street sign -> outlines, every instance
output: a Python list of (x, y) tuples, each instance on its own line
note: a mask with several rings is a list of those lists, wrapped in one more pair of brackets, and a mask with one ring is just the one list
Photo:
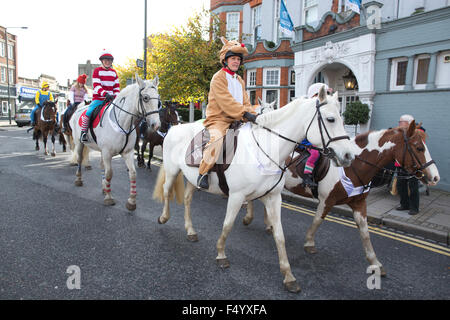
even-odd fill
[(143, 68), (144, 66), (144, 61), (140, 59), (136, 59), (136, 66), (139, 68)]

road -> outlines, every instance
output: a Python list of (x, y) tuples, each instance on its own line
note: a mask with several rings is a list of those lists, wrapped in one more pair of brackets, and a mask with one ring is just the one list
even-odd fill
[(92, 171), (83, 171), (84, 187), (74, 187), (75, 168), (68, 165), (68, 156), (58, 144), (56, 157), (46, 156), (34, 150), (34, 143), (25, 128), (8, 128), (0, 133), (0, 299), (117, 299), (244, 300), (367, 299), (371, 300), (400, 299), (450, 299), (450, 249), (425, 240), (412, 238), (396, 232), (375, 227), (371, 228), (371, 239), (379, 260), (383, 263), (388, 274), (380, 283), (380, 289), (368, 289), (367, 282), (369, 276), (359, 234), (351, 220), (334, 215), (320, 227), (316, 239), (318, 254), (310, 255), (303, 251), (304, 236), (312, 220), (312, 210), (289, 203), (283, 203), (282, 216), (287, 251), (293, 274), (303, 290), (295, 295), (284, 290), (274, 239), (264, 232), (262, 203), (257, 202), (255, 219), (249, 227), (242, 224), (243, 208), (226, 243), (226, 253), (232, 265), (224, 271), (216, 266), (216, 242), (220, 233), (225, 213), (226, 199), (203, 192), (196, 192), (192, 206), (193, 222), (199, 236), (199, 242), (191, 243), (186, 238), (183, 216), (184, 207), (172, 203), (171, 218), (165, 226), (157, 224), (157, 217), (161, 214), (162, 206), (151, 198), (158, 167), (154, 164), (152, 172), (138, 168), (137, 187), (137, 210), (131, 213), (124, 209), (129, 190), (127, 168), (120, 157), (113, 158), (112, 192), (118, 202), (114, 207), (103, 206), (98, 153), (91, 153)]

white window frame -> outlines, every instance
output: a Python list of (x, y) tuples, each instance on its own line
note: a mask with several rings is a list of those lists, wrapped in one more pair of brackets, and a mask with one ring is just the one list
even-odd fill
[(8, 69), (9, 75), (9, 82), (10, 84), (14, 84), (15, 83), (14, 79), (15, 77), (13, 76), (15, 76), (14, 72), (15, 74), (15, 69), (10, 68)]
[(5, 44), (4, 42), (0, 42), (0, 55), (1, 57), (5, 57), (6, 50), (5, 49)]
[[(423, 54), (416, 57), (414, 63), (414, 81), (413, 85), (414, 89), (425, 89), (427, 83), (423, 84), (417, 84), (418, 66), (418, 64), (419, 60), (424, 59), (429, 59), (432, 57), (428, 54)], [(428, 76), (427, 74), (427, 82), (429, 81)]]
[(406, 85), (399, 85), (401, 86), (396, 85), (397, 80), (398, 64), (400, 62), (408, 62), (408, 58), (404, 57), (400, 57), (402, 58), (395, 58), (391, 60), (391, 66), (390, 85), (390, 89), (393, 90), (404, 90), (405, 86)]
[[(307, 10), (308, 11), (312, 9), (316, 9), (317, 11), (317, 16), (316, 20), (312, 21), (311, 21), (309, 25), (314, 26), (316, 25), (319, 20), (319, 9), (318, 5), (319, 1), (317, 0), (303, 0), (303, 19), (305, 26), (307, 23), (306, 18), (307, 14)], [(312, 1), (314, 1), (312, 5), (307, 5), (307, 4)]]
[(444, 62), (444, 57), (448, 55), (450, 55), (450, 51), (446, 51), (439, 53), (437, 57), (437, 62), (436, 73), (435, 82), (436, 88), (450, 88), (450, 62)]
[(265, 103), (269, 103), (266, 99), (267, 91), (277, 91), (277, 102), (274, 109), (278, 109), (280, 106), (280, 90), (278, 89), (266, 88), (268, 89), (263, 89), (262, 97), (262, 101)]
[(6, 73), (6, 67), (0, 67), (0, 71), (1, 75), (0, 76), (1, 82), (5, 83), (7, 82)]
[[(281, 68), (264, 68), (263, 71), (263, 85), (269, 87), (276, 87), (280, 86)], [(267, 81), (267, 73), (270, 71), (278, 71), (278, 76), (277, 83), (275, 84), (268, 84)]]
[[(256, 44), (256, 29), (258, 26), (261, 33), (262, 24), (262, 20), (261, 13), (262, 9), (262, 4), (261, 4), (252, 8), (251, 11), (252, 38), (252, 43), (254, 47)], [(257, 14), (259, 11), (259, 21), (255, 20), (258, 18)]]
[(8, 59), (10, 60), (14, 60), (14, 46), (10, 44), (8, 44)]
[[(250, 69), (248, 70), (247, 71), (247, 87), (255, 87), (256, 85), (256, 77), (257, 69)], [(252, 74), (254, 74), (254, 84), (252, 84)]]
[(1, 110), (3, 114), (8, 114), (8, 101), (2, 101), (1, 108), (3, 110)]
[(280, 30), (279, 26), (280, 18), (280, 8), (281, 4), (280, 1), (282, 0), (274, 0), (274, 24), (273, 37), (273, 41), (274, 43), (278, 43), (278, 40), (280, 36)]
[(252, 89), (254, 88), (247, 90), (247, 94), (251, 104), (252, 104), (251, 99), (251, 92), (255, 92), (255, 100), (253, 105), (257, 105), (258, 103), (258, 97), (256, 95), (256, 89)]
[[(239, 23), (240, 25), (240, 12), (227, 12), (226, 21), (226, 36), (227, 40), (235, 40), (239, 41), (240, 28)], [(234, 26), (230, 26), (231, 23), (230, 19), (231, 16), (237, 16), (236, 25)]]

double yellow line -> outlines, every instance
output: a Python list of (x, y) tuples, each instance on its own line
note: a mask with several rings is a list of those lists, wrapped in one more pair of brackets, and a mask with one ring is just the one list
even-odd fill
[[(450, 248), (426, 241), (418, 239), (372, 226), (368, 225), (369, 232), (375, 234), (388, 238), (412, 245), (423, 249), (444, 255), (450, 257)], [(301, 213), (315, 217), (315, 211), (304, 208), (294, 205), (290, 203), (282, 202), (282, 207), (292, 211)], [(357, 229), (356, 223), (353, 221), (337, 217), (331, 216), (327, 216), (325, 220), (341, 224), (342, 225), (353, 228)], [(161, 166), (160, 162), (156, 160), (152, 160), (151, 163), (157, 166)]]
[[(426, 241), (418, 239), (386, 230), (376, 227), (369, 225), (368, 228), (370, 233), (373, 233), (385, 237), (392, 239), (431, 251), (437, 253), (448, 256), (450, 257), (450, 248)], [(307, 209), (294, 205), (290, 203), (283, 202), (281, 207), (297, 212), (305, 214), (312, 216), (315, 216), (315, 211)], [(337, 223), (353, 228), (357, 228), (356, 223), (353, 221), (337, 217), (331, 216), (327, 216), (325, 220)]]

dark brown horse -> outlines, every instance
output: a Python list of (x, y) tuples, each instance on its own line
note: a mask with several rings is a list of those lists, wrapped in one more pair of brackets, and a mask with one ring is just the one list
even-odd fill
[[(419, 179), (427, 185), (436, 185), (440, 179), (438, 170), (432, 159), (425, 142), (425, 133), (417, 129), (414, 120), (407, 129), (401, 127), (364, 133), (355, 137), (355, 142), (361, 150), (359, 154), (348, 168), (338, 168), (331, 163), (329, 169), (318, 182), (318, 195), (319, 203), (314, 220), (307, 232), (304, 248), (307, 253), (316, 253), (315, 240), (315, 234), (318, 228), (332, 208), (336, 205), (347, 204), (353, 211), (354, 219), (359, 230), (366, 257), (370, 264), (380, 267), (381, 276), (386, 274), (382, 264), (378, 261), (370, 240), (367, 221), (367, 208), (366, 199), (369, 193), (369, 184), (377, 174), (383, 171), (385, 166), (395, 160), (408, 172), (409, 176), (404, 178)], [(286, 172), (285, 188), (294, 193), (308, 197), (313, 197), (310, 188), (303, 186), (302, 174), (303, 170), (298, 169), (296, 159), (299, 155), (295, 154), (293, 163)], [(253, 204), (249, 202), (247, 215), (244, 219), (244, 224), (249, 224), (253, 218)], [(266, 229), (270, 231), (271, 227), (266, 221), (268, 221), (265, 216)], [(291, 159), (287, 159), (288, 164)]]
[(147, 164), (147, 167), (150, 171), (151, 169), (150, 163), (153, 156), (153, 150), (155, 146), (163, 144), (164, 138), (171, 126), (178, 124), (178, 115), (175, 104), (169, 104), (167, 107), (161, 108), (159, 113), (161, 125), (159, 130), (155, 131), (153, 130), (145, 129), (145, 134), (142, 140), (142, 145), (139, 149), (139, 140), (141, 135), (140, 132), (141, 128), (137, 127), (137, 137), (135, 147), (135, 149), (138, 153), (137, 159), (138, 163), (138, 166), (142, 168), (145, 167), (144, 157), (144, 153), (146, 149), (148, 143), (150, 144), (149, 149), (149, 156)]
[(57, 107), (57, 100), (54, 102), (48, 100), (44, 102), (43, 108), (38, 108), (35, 113), (36, 122), (33, 133), (33, 138), (36, 142), (36, 146), (35, 150), (40, 150), (39, 145), (39, 139), (42, 139), (44, 144), (44, 154), (48, 156), (47, 142), (47, 138), (49, 133), (51, 134), (52, 148), (51, 156), (55, 156), (55, 129), (57, 122), (56, 123)]

